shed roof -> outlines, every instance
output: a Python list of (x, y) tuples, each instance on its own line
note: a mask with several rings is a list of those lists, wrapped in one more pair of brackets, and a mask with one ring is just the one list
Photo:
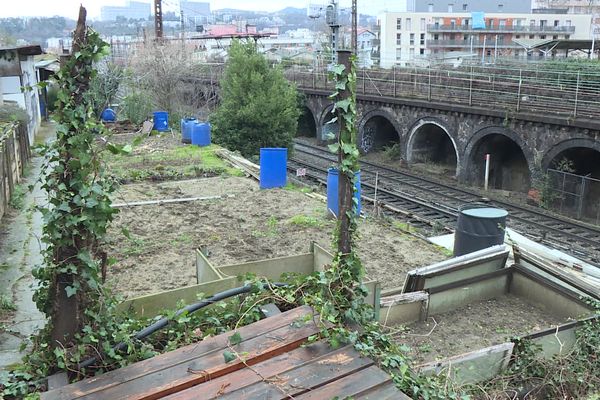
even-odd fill
[(30, 56), (43, 54), (43, 52), (40, 45), (27, 45), (25, 46), (2, 47), (0, 47), (0, 52), (13, 51), (17, 51), (19, 55)]

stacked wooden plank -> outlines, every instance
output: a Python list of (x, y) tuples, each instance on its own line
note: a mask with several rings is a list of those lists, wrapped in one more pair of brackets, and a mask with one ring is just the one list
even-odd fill
[(350, 346), (334, 349), (322, 341), (303, 347), (309, 336), (317, 334), (321, 330), (310, 307), (300, 307), (239, 329), (236, 336), (241, 342), (232, 345), (232, 333), (220, 335), (97, 377), (92, 378), (42, 394), (43, 400), (92, 399), (204, 399), (315, 399), (346, 398), (350, 396), (355, 399), (409, 399), (396, 389), (389, 375), (375, 366), (372, 360), (362, 357)]

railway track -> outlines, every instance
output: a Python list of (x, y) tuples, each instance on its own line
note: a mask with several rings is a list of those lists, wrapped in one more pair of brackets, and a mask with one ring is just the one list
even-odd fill
[[(373, 202), (375, 195), (375, 186), (377, 185), (377, 202), (400, 215), (412, 225), (424, 230), (427, 234), (443, 231), (451, 231), (455, 228), (459, 207), (466, 203), (482, 201), (482, 196), (477, 193), (448, 185), (402, 171), (365, 161), (361, 161), (361, 174), (362, 196), (365, 200)], [(572, 255), (600, 268), (600, 228), (591, 226), (530, 208), (502, 201), (494, 200), (490, 204), (506, 209), (509, 213), (507, 224), (513, 229), (534, 240)], [(336, 156), (324, 148), (303, 143), (296, 142), (294, 155), (289, 161), (288, 167), (294, 170), (298, 168), (306, 168), (308, 177), (325, 184), (327, 176), (327, 166), (336, 163)]]

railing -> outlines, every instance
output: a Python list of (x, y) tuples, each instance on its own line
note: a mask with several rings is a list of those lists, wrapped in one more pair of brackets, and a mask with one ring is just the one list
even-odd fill
[[(516, 112), (547, 116), (558, 116), (596, 120), (600, 119), (600, 74), (572, 71), (544, 69), (544, 62), (534, 67), (521, 65), (491, 66), (473, 65), (455, 69), (414, 67), (386, 69), (358, 69), (357, 74), (357, 91), (359, 95), (367, 95), (379, 97), (383, 99), (411, 99), (497, 110), (510, 117), (510, 113)], [(284, 72), (286, 77), (297, 84), (301, 90), (319, 90), (333, 93), (333, 83), (324, 69), (317, 69), (301, 66), (289, 66)], [(211, 64), (206, 67), (201, 81), (217, 86), (222, 74), (222, 64)], [(423, 59), (423, 64), (429, 60)]]
[(16, 185), (21, 181), (25, 167), (29, 161), (31, 156), (29, 140), (26, 127), (20, 124), (0, 124), (0, 218), (3, 216), (8, 206)]
[(597, 224), (600, 224), (600, 180), (584, 176), (556, 170), (548, 168), (545, 195), (546, 206), (562, 214), (570, 216), (577, 219), (584, 220)]
[(508, 32), (533, 32), (531, 33), (556, 32), (571, 33), (575, 32), (575, 26), (558, 26), (536, 25), (512, 25), (510, 26), (488, 25), (484, 28), (475, 28), (471, 25), (452, 24), (448, 25), (429, 24), (427, 27), (428, 32)]
[[(396, 68), (389, 70), (358, 70), (357, 91), (359, 95), (368, 95), (392, 99), (400, 98), (421, 100), (497, 110), (509, 115), (513, 112), (595, 119), (600, 118), (600, 76), (591, 74), (589, 76), (578, 72), (541, 71), (478, 67), (474, 67), (450, 70), (434, 68)], [(288, 79), (295, 82), (300, 89), (314, 89), (333, 93), (333, 84), (324, 70), (313, 71), (302, 68), (290, 68), (285, 72)]]
[(427, 47), (435, 48), (448, 47), (457, 47), (470, 48), (471, 46), (475, 48), (483, 48), (484, 46), (488, 48), (522, 48), (522, 47), (515, 43), (506, 43), (502, 41), (498, 41), (497, 46), (494, 39), (485, 41), (479, 40), (473, 40), (472, 42), (469, 40), (427, 40)]

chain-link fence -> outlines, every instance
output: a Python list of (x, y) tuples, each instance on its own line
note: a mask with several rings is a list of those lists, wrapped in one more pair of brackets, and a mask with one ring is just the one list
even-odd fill
[(585, 176), (579, 175), (552, 169), (547, 170), (548, 181), (547, 182), (546, 205), (550, 208), (562, 214), (578, 219), (600, 224), (600, 180)]

